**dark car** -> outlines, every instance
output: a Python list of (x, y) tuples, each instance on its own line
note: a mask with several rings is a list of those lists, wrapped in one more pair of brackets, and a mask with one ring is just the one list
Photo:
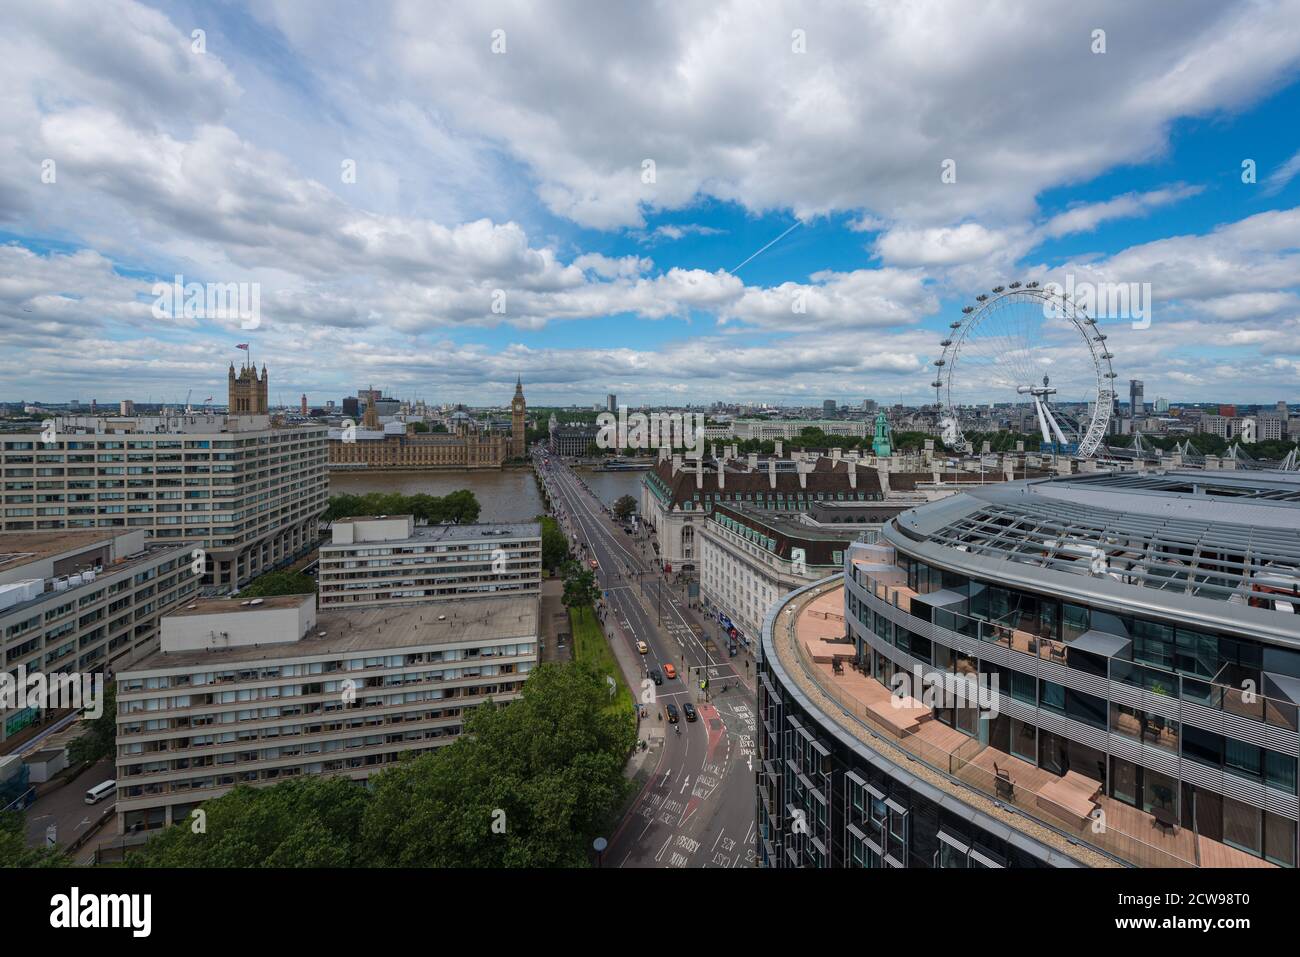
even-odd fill
[(669, 723), (677, 723), (679, 719), (679, 713), (675, 704), (669, 703), (666, 707), (666, 712)]
[(655, 685), (661, 685), (664, 679), (662, 673), (659, 669), (654, 669), (649, 672), (649, 677), (654, 681)]
[(697, 711), (691, 703), (685, 703), (682, 710), (688, 722), (694, 722), (697, 718)]

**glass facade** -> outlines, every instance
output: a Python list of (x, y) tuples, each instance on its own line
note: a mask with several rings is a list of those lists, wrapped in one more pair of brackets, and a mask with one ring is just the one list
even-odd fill
[[(1132, 832), (1154, 827), (1159, 836), (1136, 839), (1179, 847), (1171, 853), (1193, 864), (1215, 864), (1217, 851), (1207, 840), (1281, 866), (1294, 866), (1297, 855), (1297, 707), (1280, 692), (1300, 677), (1300, 654), (1249, 637), (1148, 618), (960, 574), (896, 550), (892, 569), (881, 571), (879, 552), (873, 553), (869, 576), (847, 556), (844, 618), (864, 672), (879, 681), (916, 662), (950, 674), (973, 673), (997, 680), (1004, 712), (986, 722), (964, 720), (951, 709), (935, 708), (936, 719), (1001, 753), (1088, 791), (1096, 808), (1110, 808)], [(959, 860), (959, 842), (941, 847), (940, 860)], [(1151, 818), (1131, 819), (1118, 804)], [(1052, 788), (1052, 778), (1039, 777), (1040, 787)], [(907, 666), (894, 649), (908, 652)], [(1103, 848), (1113, 853), (1121, 842)]]

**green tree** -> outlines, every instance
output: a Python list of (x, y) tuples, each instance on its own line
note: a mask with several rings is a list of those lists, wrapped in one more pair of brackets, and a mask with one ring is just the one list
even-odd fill
[(89, 728), (69, 744), (68, 750), (69, 761), (74, 764), (83, 762), (92, 763), (115, 755), (116, 725), (116, 683), (106, 686), (102, 715), (89, 721)]
[(316, 579), (303, 573), (285, 569), (266, 573), (256, 578), (240, 590), (241, 597), (269, 597), (283, 595), (313, 594), (316, 590)]
[(620, 521), (626, 521), (636, 510), (637, 504), (635, 499), (629, 495), (623, 495), (616, 500), (613, 506), (613, 512), (616, 518)]
[(566, 607), (578, 609), (580, 615), (585, 614), (585, 607), (591, 605), (601, 597), (601, 590), (596, 582), (594, 572), (588, 568), (584, 568), (575, 562), (569, 562), (562, 569), (564, 580), (562, 602)]
[(436, 524), (448, 522), (466, 524), (478, 521), (481, 507), (471, 490), (461, 489), (440, 497), (422, 493), (407, 496), (399, 493), (374, 492), (363, 495), (340, 494), (331, 497), (323, 519), (328, 522), (347, 517), (411, 514), (418, 520)]
[(258, 790), (244, 785), (203, 804), (204, 827), (196, 834), (194, 820), (168, 828), (126, 859), (129, 867), (234, 867), (353, 867), (366, 856), (357, 841), (369, 797), (365, 787), (347, 778), (309, 775)]
[(542, 563), (544, 568), (553, 573), (571, 559), (568, 540), (554, 517), (538, 515), (536, 519), (541, 524), (542, 550)]
[(27, 845), (26, 836), (25, 814), (21, 811), (0, 811), (0, 868), (65, 867), (70, 863), (64, 853), (59, 849), (31, 848)]
[(611, 815), (628, 792), (622, 769), (636, 732), (627, 715), (609, 712), (606, 682), (590, 669), (580, 664), (544, 664), (529, 675), (520, 700), (502, 706), (490, 702), (475, 708), (466, 720), (465, 733), (451, 745), (401, 764), (375, 778), (361, 832), (366, 864), (405, 867), (585, 867), (591, 839), (612, 823)]
[(442, 497), (443, 517), (440, 521), (450, 521), (459, 524), (466, 524), (476, 522), (479, 518), (481, 507), (472, 491), (463, 489), (448, 494)]

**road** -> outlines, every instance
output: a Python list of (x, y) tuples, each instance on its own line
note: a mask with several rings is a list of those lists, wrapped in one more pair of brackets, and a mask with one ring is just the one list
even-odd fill
[[(671, 663), (679, 674), (657, 686), (651, 682), (633, 690), (639, 697), (653, 691), (645, 724), (662, 726), (666, 733), (656, 769), (611, 839), (603, 858), (605, 867), (753, 867), (755, 854), (755, 810), (756, 710), (751, 677), (739, 674), (730, 659), (718, 657), (689, 621), (675, 592), (611, 516), (603, 503), (583, 485), (580, 477), (553, 457), (546, 467), (539, 456), (536, 468), (547, 486), (558, 517), (581, 561), (597, 560), (597, 577), (606, 597), (603, 603), (604, 622), (613, 628), (613, 641), (624, 641), (634, 650), (638, 641), (647, 643), (643, 674)], [(696, 704), (698, 721), (679, 720), (680, 734), (661, 724), (659, 715), (668, 702)], [(707, 693), (698, 687), (705, 674), (710, 681)]]
[(115, 800), (110, 798), (92, 806), (84, 803), (85, 791), (102, 782), (114, 778), (115, 770), (111, 759), (105, 758), (85, 769), (77, 777), (37, 799), (26, 811), (27, 842), (31, 846), (45, 845), (47, 828), (52, 825), (56, 827), (56, 841), (66, 848), (101, 818), (105, 810), (113, 806)]

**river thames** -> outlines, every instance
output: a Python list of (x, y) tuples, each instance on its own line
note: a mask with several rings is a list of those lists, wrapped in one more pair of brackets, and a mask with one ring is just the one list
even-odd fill
[[(394, 471), (334, 471), (330, 473), (330, 494), (348, 493), (360, 495), (372, 492), (398, 492), (406, 495), (421, 493), (441, 496), (460, 489), (468, 489), (476, 495), (481, 507), (480, 522), (529, 521), (544, 510), (533, 472), (529, 469), (505, 469), (500, 470)], [(640, 502), (640, 483), (646, 472), (597, 472), (579, 468), (578, 473), (605, 503), (610, 504), (626, 493)]]

